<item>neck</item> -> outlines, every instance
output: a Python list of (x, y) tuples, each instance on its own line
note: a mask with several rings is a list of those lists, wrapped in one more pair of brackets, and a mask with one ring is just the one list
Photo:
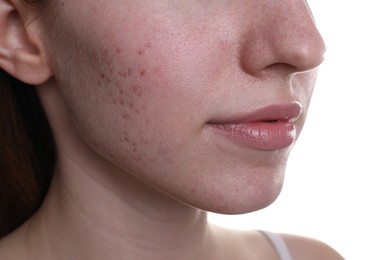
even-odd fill
[[(60, 155), (58, 166), (54, 176), (53, 182), (45, 203), (30, 224), (31, 247), (35, 250), (46, 248), (45, 254), (51, 259), (121, 259), (127, 256), (137, 259), (201, 259), (209, 258), (201, 255), (205, 252), (211, 252), (207, 248), (213, 246), (213, 236), (207, 223), (206, 213), (202, 211), (183, 204), (158, 191), (141, 181), (129, 176), (130, 174), (103, 164), (98, 165), (74, 160), (77, 156), (69, 157)], [(37, 234), (43, 236), (37, 240)], [(46, 243), (39, 246), (35, 243)]]

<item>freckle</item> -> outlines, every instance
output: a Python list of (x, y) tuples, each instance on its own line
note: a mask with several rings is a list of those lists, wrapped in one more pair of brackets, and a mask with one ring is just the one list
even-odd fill
[(103, 80), (104, 79), (106, 78), (105, 74), (101, 73), (100, 72), (100, 76)]
[(130, 119), (130, 115), (126, 113), (122, 115), (122, 118), (127, 120)]
[(117, 54), (121, 53), (121, 49), (117, 47), (116, 48), (115, 50)]
[(138, 52), (139, 55), (143, 55), (145, 52), (146, 51), (142, 49), (141, 48)]
[(129, 106), (131, 109), (135, 107), (134, 106), (133, 103), (130, 103)]
[(119, 94), (123, 94), (123, 89), (120, 89), (119, 92)]
[(127, 137), (124, 138), (125, 142), (129, 142), (129, 138)]
[(139, 115), (140, 113), (140, 112), (137, 108), (135, 111), (135, 114)]
[(109, 155), (111, 158), (115, 158), (115, 157), (111, 152)]
[(101, 81), (99, 79), (97, 83), (100, 87), (101, 84)]
[(145, 44), (145, 47), (150, 48), (151, 48), (151, 43), (149, 42)]
[(127, 76), (131, 76), (131, 72), (132, 74), (130, 67), (127, 71)]
[(124, 101), (123, 99), (119, 99), (119, 102), (121, 106), (123, 106), (125, 102)]

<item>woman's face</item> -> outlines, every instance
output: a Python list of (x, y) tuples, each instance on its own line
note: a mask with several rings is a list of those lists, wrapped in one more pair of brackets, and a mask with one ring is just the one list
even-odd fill
[(281, 188), (288, 154), (302, 128), (315, 81), (316, 67), (321, 63), (324, 50), (323, 42), (316, 29), (305, 0), (158, 0), (68, 0), (63, 2), (53, 23), (47, 25), (46, 44), (55, 80), (79, 135), (103, 158), (121, 167), (130, 176), (139, 178), (185, 203), (208, 210), (225, 213), (242, 213), (263, 208), (275, 199)]

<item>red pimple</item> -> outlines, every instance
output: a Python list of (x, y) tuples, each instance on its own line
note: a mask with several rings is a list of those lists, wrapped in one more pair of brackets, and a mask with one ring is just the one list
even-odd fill
[(139, 162), (142, 161), (142, 157), (140, 156), (139, 156), (135, 158), (135, 161)]
[(146, 72), (145, 69), (141, 69), (140, 71), (140, 75), (143, 76), (147, 73)]
[(125, 112), (122, 116), (122, 118), (126, 120), (130, 119), (130, 115), (126, 113)]

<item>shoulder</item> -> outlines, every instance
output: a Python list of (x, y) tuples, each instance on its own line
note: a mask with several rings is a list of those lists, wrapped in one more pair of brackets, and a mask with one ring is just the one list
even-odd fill
[(291, 253), (292, 259), (307, 260), (315, 259), (316, 260), (342, 260), (344, 259), (338, 252), (328, 245), (321, 241), (315, 239), (302, 236), (293, 235), (289, 234), (279, 234), (283, 239), (287, 245)]

